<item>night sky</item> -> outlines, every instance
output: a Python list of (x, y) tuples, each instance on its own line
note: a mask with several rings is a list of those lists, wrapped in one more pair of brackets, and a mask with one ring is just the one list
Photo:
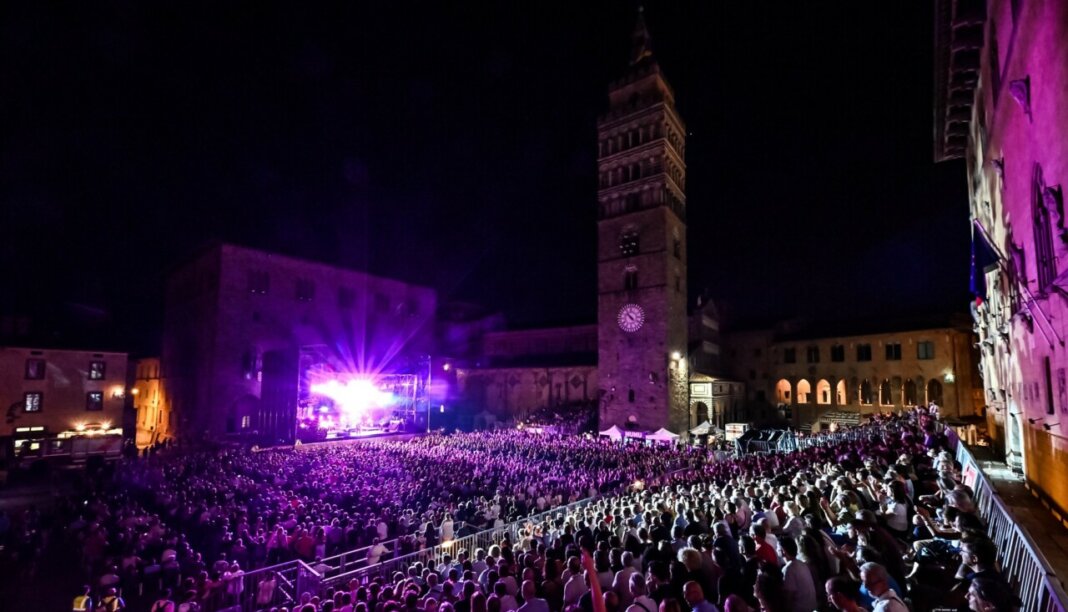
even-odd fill
[[(26, 3), (6, 7), (0, 26), (0, 274), (0, 314), (65, 312), (106, 320), (116, 342), (136, 352), (156, 350), (162, 313), (162, 285), (168, 271), (201, 245), (220, 239), (433, 285), (443, 300), (467, 300), (502, 310), (514, 327), (593, 321), (595, 308), (596, 117), (607, 108), (606, 85), (625, 70), (637, 2), (345, 3), (329, 9), (304, 3)], [(688, 125), (689, 278), (691, 299), (703, 289), (724, 302), (728, 323), (789, 316), (872, 317), (961, 310), (966, 307), (969, 251), (965, 175), (961, 162), (932, 163), (932, 12), (927, 3), (766, 3), (648, 1), (645, 8), (655, 53), (677, 93), (679, 110)]]

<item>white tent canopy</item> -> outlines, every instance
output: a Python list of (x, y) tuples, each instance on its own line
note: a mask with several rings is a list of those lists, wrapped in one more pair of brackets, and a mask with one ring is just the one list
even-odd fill
[(606, 436), (614, 440), (622, 440), (624, 436), (624, 432), (618, 426), (614, 425), (606, 430), (598, 432), (600, 436)]
[(690, 430), (690, 433), (696, 435), (707, 435), (713, 432), (713, 425), (707, 420)]
[(662, 428), (655, 432), (646, 436), (647, 440), (671, 442), (679, 438), (678, 434), (671, 432), (665, 428)]

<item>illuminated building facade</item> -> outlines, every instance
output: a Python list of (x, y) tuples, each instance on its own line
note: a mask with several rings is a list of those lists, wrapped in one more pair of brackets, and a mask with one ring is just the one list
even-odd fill
[(893, 411), (936, 402), (943, 416), (954, 418), (972, 417), (980, 413), (982, 406), (981, 386), (978, 377), (974, 334), (965, 326), (905, 326), (901, 327), (902, 331), (866, 333), (837, 333), (763, 330), (731, 332), (726, 335), (727, 360), (732, 376), (747, 383), (749, 412), (744, 420), (763, 420), (776, 417), (785, 418), (797, 427), (806, 428), (815, 423), (829, 424), (832, 415), (841, 413), (843, 417)]
[(685, 431), (692, 421), (689, 406), (689, 383), (685, 201), (685, 147), (686, 129), (675, 108), (673, 92), (652, 53), (650, 38), (641, 14), (632, 37), (632, 53), (627, 73), (609, 87), (609, 109), (598, 121), (598, 374), (603, 392), (599, 412), (600, 428), (628, 425), (649, 431), (665, 427), (675, 432)]
[(130, 389), (131, 399), (136, 415), (136, 443), (139, 448), (158, 443), (171, 437), (174, 425), (172, 413), (169, 409), (169, 404), (163, 394), (163, 386), (161, 382), (161, 367), (159, 358), (145, 358), (135, 361), (133, 385)]
[[(370, 376), (390, 374), (409, 367), (420, 355), (429, 353), (435, 335), (433, 325), (437, 302), (435, 290), (365, 273), (231, 245), (223, 244), (205, 250), (172, 274), (167, 283), (161, 363), (165, 397), (174, 415), (174, 431), (180, 436), (244, 437), (269, 443), (293, 441), (301, 375), (308, 365), (329, 367), (342, 376)], [(303, 363), (314, 355), (315, 363)]]
[(936, 4), (935, 33), (935, 160), (964, 159), (967, 172), (973, 251), (972, 281), (976, 298), (972, 308), (981, 348), (981, 369), (988, 424), (1009, 465), (1025, 476), (1030, 487), (1063, 513), (1068, 512), (1068, 366), (1065, 343), (1068, 333), (1068, 238), (1063, 186), (1068, 184), (1068, 3), (1059, 0), (939, 0)]
[(2, 347), (0, 351), (0, 404), (5, 408), (5, 418), (0, 426), (0, 437), (17, 441), (42, 438), (52, 438), (66, 433), (109, 431), (122, 426), (126, 391), (127, 353)]

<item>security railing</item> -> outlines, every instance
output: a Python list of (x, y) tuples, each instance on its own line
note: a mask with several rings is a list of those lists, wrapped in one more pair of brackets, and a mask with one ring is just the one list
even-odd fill
[(439, 559), (446, 554), (455, 555), (462, 550), (473, 556), (479, 548), (486, 550), (506, 539), (517, 544), (526, 534), (527, 530), (531, 530), (548, 519), (566, 516), (591, 504), (602, 496), (593, 496), (567, 505), (554, 508), (507, 524), (503, 526), (484, 530), (445, 542), (433, 547), (390, 559), (371, 566), (363, 565), (346, 571), (340, 567), (332, 567), (324, 573), (322, 586), (326, 587), (346, 584), (352, 580), (363, 583), (375, 577), (390, 577), (395, 572), (406, 572), (407, 568), (417, 562), (426, 563), (431, 560)]
[(957, 441), (956, 458), (961, 465), (965, 480), (973, 489), (975, 502), (980, 516), (988, 525), (988, 535), (997, 546), (1002, 571), (1023, 603), (1024, 612), (1065, 612), (1068, 608), (1068, 598), (1058, 577), (1026, 528), (1017, 523), (1012, 512), (998, 494), (964, 443)]
[(301, 560), (296, 560), (247, 572), (240, 576), (240, 586), (230, 583), (226, 587), (226, 598), (219, 609), (232, 610), (238, 609), (242, 612), (253, 612), (270, 609), (277, 606), (293, 607), (299, 600), (301, 594), (307, 592), (318, 593), (322, 578), (320, 574)]
[[(436, 546), (371, 564), (367, 560), (370, 547), (349, 551), (317, 561), (313, 566), (299, 559), (248, 572), (241, 576), (242, 585), (229, 592), (237, 594), (230, 603), (243, 612), (255, 612), (277, 606), (294, 606), (304, 592), (319, 595), (327, 588), (346, 585), (353, 580), (363, 585), (376, 577), (391, 577), (394, 572), (404, 572), (414, 563), (441, 559), (444, 554), (454, 555), (462, 549), (473, 555), (480, 548), (487, 550), (507, 539), (515, 543), (525, 536), (524, 531), (542, 523), (547, 519), (560, 517), (581, 509), (603, 496), (598, 495), (542, 512), (497, 528), (492, 528), (444, 542)], [(456, 528), (462, 530), (462, 524)]]

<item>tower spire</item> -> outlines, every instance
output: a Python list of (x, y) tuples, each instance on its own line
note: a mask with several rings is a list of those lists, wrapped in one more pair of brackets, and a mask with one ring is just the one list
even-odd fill
[(646, 58), (652, 56), (652, 51), (651, 38), (646, 25), (644, 15), (644, 6), (639, 4), (637, 20), (632, 36), (632, 42), (631, 65), (636, 65)]

